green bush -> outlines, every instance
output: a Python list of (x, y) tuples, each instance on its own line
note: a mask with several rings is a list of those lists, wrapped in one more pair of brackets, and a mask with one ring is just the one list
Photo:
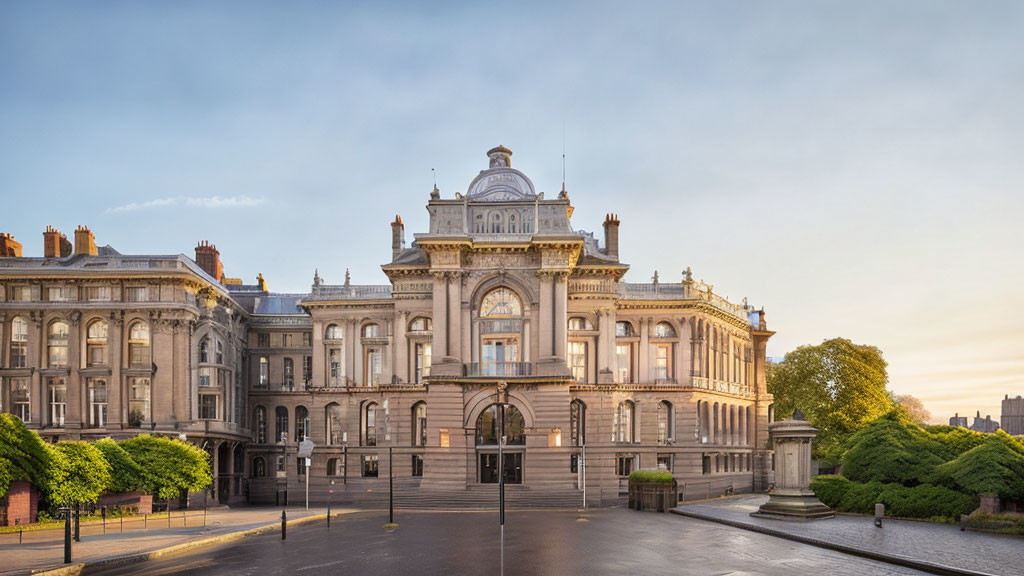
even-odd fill
[(846, 494), (850, 489), (853, 483), (845, 477), (838, 475), (821, 475), (811, 479), (810, 487), (821, 502), (830, 507), (836, 509), (840, 508), (841, 503)]
[(946, 461), (944, 457), (949, 451), (940, 441), (915, 423), (900, 411), (895, 410), (867, 424), (853, 435), (846, 444), (847, 448), (843, 456), (842, 474), (855, 482), (867, 482), (898, 483), (912, 486), (920, 483), (937, 466)]
[(897, 484), (887, 484), (878, 496), (878, 500), (886, 505), (886, 515), (911, 518), (929, 518), (940, 517), (954, 522), (960, 515), (969, 513), (978, 507), (978, 497), (961, 493), (942, 486), (923, 484), (913, 487), (907, 487)]
[(99, 449), (87, 442), (75, 442), (63, 441), (56, 444), (56, 451), (63, 457), (54, 460), (61, 481), (51, 483), (47, 490), (47, 500), (54, 505), (65, 506), (77, 503), (94, 503), (107, 488), (111, 481), (110, 466)]
[(674, 478), (670, 471), (664, 470), (636, 470), (629, 475), (629, 483), (644, 483), (671, 484), (674, 482)]
[(10, 461), (5, 458), (0, 457), (0, 495), (5, 495), (12, 479), (12, 467)]
[(212, 482), (209, 456), (206, 452), (195, 446), (182, 441), (143, 434), (122, 442), (121, 446), (141, 468), (143, 472), (142, 490), (163, 499), (178, 497), (182, 492), (202, 490)]
[(1024, 445), (1001, 430), (993, 434), (987, 435), (982, 443), (968, 450), (952, 461), (937, 466), (930, 475), (930, 479), (934, 482), (967, 494), (976, 495), (990, 492), (1005, 500), (1024, 500)]
[(3, 476), (9, 478), (0, 491), (0, 496), (4, 495), (11, 481), (25, 480), (43, 489), (60, 478), (53, 478), (53, 460), (60, 457), (49, 444), (45, 443), (39, 435), (33, 431), (28, 430), (20, 419), (12, 414), (0, 413), (0, 457), (8, 462), (7, 471)]
[(838, 509), (843, 511), (868, 514), (873, 513), (875, 503), (879, 502), (879, 495), (886, 486), (880, 482), (859, 483), (853, 482), (842, 498)]
[(105, 459), (110, 465), (112, 479), (108, 490), (113, 493), (126, 493), (141, 489), (144, 483), (144, 471), (134, 459), (116, 442), (109, 438), (105, 438), (95, 442), (94, 446), (102, 452)]

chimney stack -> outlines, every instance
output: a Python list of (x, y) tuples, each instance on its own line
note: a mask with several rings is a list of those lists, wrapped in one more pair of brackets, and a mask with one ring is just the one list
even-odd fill
[(95, 240), (94, 235), (88, 227), (80, 225), (75, 230), (74, 255), (84, 254), (94, 256), (98, 254), (97, 248), (95, 244)]
[(219, 257), (219, 252), (215, 245), (205, 240), (199, 242), (195, 250), (195, 262), (208, 274), (213, 277), (216, 281), (220, 282), (224, 274), (222, 264)]
[(56, 229), (48, 225), (44, 233), (44, 257), (49, 258), (60, 258), (72, 255), (72, 246), (65, 236)]
[(395, 220), (391, 223), (392, 231), (392, 240), (393, 262), (397, 257), (405, 248), (404, 231), (404, 225), (400, 216), (397, 214)]
[(616, 214), (607, 214), (604, 222), (606, 255), (618, 261), (619, 256), (618, 244), (619, 234), (619, 221)]
[(14, 236), (8, 233), (0, 233), (0, 257), (22, 257), (22, 246), (19, 242), (15, 241)]

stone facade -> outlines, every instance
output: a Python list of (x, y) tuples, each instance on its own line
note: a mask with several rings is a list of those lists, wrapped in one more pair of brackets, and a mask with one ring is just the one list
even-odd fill
[(1007, 394), (1001, 404), (1001, 423), (1003, 430), (1012, 435), (1024, 435), (1024, 397), (1019, 395), (1015, 398), (1011, 398)]
[[(490, 165), (471, 182), (466, 193), (443, 199), (436, 187), (428, 200), (429, 228), (407, 247), (401, 217), (393, 221), (391, 261), (383, 266), (389, 285), (327, 284), (316, 274), (309, 294), (270, 293), (263, 281), (247, 286), (225, 279), (215, 246), (199, 244), (196, 263), (184, 257), (75, 256), (69, 258), (0, 260), (0, 287), (22, 298), (29, 287), (29, 301), (2, 301), (5, 351), (15, 315), (28, 321), (29, 366), (2, 365), (4, 409), (14, 411), (13, 393), (27, 379), (32, 395), (29, 424), (54, 437), (138, 433), (184, 433), (213, 452), (220, 498), (246, 497), (252, 502), (299, 501), (309, 473), (312, 501), (323, 501), (332, 482), (336, 501), (371, 501), (386, 495), (388, 474), (393, 470), (398, 501), (404, 505), (491, 505), (497, 473), (497, 431), (504, 411), (506, 480), (512, 504), (578, 506), (585, 485), (588, 505), (620, 503), (630, 470), (663, 467), (676, 473), (683, 496), (691, 499), (767, 488), (771, 481), (768, 434), (771, 400), (765, 386), (765, 349), (769, 336), (762, 311), (726, 301), (686, 271), (681, 282), (624, 283), (628, 265), (618, 260), (619, 219), (609, 214), (604, 223), (604, 243), (570, 225), (573, 208), (566, 190), (549, 199), (511, 164), (511, 152), (501, 146), (488, 152)], [(106, 430), (87, 426), (85, 390), (90, 368), (84, 361), (87, 325), (96, 317), (109, 318), (111, 342), (120, 355), (97, 373), (120, 385)], [(128, 327), (138, 320), (153, 326), (153, 416), (134, 427), (123, 401), (131, 367), (123, 361)], [(45, 329), (57, 317), (68, 319), (76, 355), (59, 372), (77, 392), (63, 426), (47, 419)], [(97, 282), (111, 283), (118, 298), (99, 305), (48, 301), (41, 291), (67, 283), (81, 292)], [(158, 286), (159, 299), (145, 305), (121, 302), (125, 287), (136, 282)], [(316, 445), (310, 468), (297, 456), (298, 442), (308, 436)]]

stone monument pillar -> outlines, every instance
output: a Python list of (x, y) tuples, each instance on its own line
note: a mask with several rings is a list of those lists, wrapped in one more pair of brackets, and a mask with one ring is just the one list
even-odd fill
[(774, 423), (769, 425), (769, 433), (774, 445), (775, 461), (775, 485), (769, 492), (770, 500), (750, 515), (757, 517), (797, 520), (817, 519), (834, 517), (834, 511), (820, 502), (810, 488), (811, 454), (812, 440), (816, 437), (817, 430), (808, 424), (800, 411), (796, 409), (792, 419)]

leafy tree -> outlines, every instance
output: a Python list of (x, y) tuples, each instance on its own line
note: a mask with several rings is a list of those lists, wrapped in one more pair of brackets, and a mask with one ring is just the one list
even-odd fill
[(184, 491), (198, 491), (212, 483), (208, 453), (183, 441), (143, 434), (122, 442), (121, 446), (141, 468), (143, 473), (142, 489), (160, 498), (167, 499), (179, 496)]
[(864, 425), (892, 409), (893, 402), (886, 389), (888, 380), (885, 361), (880, 350), (872, 346), (855, 344), (848, 339), (836, 338), (814, 345), (802, 346), (787, 354), (784, 360), (768, 367), (768, 391), (774, 395), (776, 419), (787, 418), (799, 407), (809, 422), (819, 430), (815, 451), (817, 457), (828, 462), (836, 462), (845, 439)]
[(10, 461), (4, 458), (0, 458), (0, 496), (5, 495), (12, 480), (12, 467)]
[(50, 445), (44, 442), (38, 434), (26, 428), (21, 420), (12, 414), (0, 413), (0, 459), (7, 461), (6, 472), (0, 475), (8, 480), (0, 485), (0, 496), (4, 495), (11, 481), (25, 480), (44, 490), (54, 481), (59, 480), (60, 471), (52, 470), (53, 461), (60, 457)]
[(64, 506), (79, 503), (95, 502), (111, 483), (110, 466), (99, 449), (87, 442), (62, 441), (56, 444), (56, 450), (64, 457), (54, 461), (61, 470), (62, 481), (52, 483), (48, 488), (47, 498), (53, 505)]
[(920, 399), (908, 394), (893, 396), (893, 401), (907, 412), (910, 417), (919, 424), (927, 424), (930, 420), (932, 416), (930, 412), (924, 406)]
[(94, 446), (102, 452), (105, 459), (110, 465), (112, 480), (107, 490), (114, 493), (123, 493), (132, 492), (141, 488), (144, 482), (144, 471), (134, 459), (116, 442), (109, 438), (105, 438), (95, 442)]

